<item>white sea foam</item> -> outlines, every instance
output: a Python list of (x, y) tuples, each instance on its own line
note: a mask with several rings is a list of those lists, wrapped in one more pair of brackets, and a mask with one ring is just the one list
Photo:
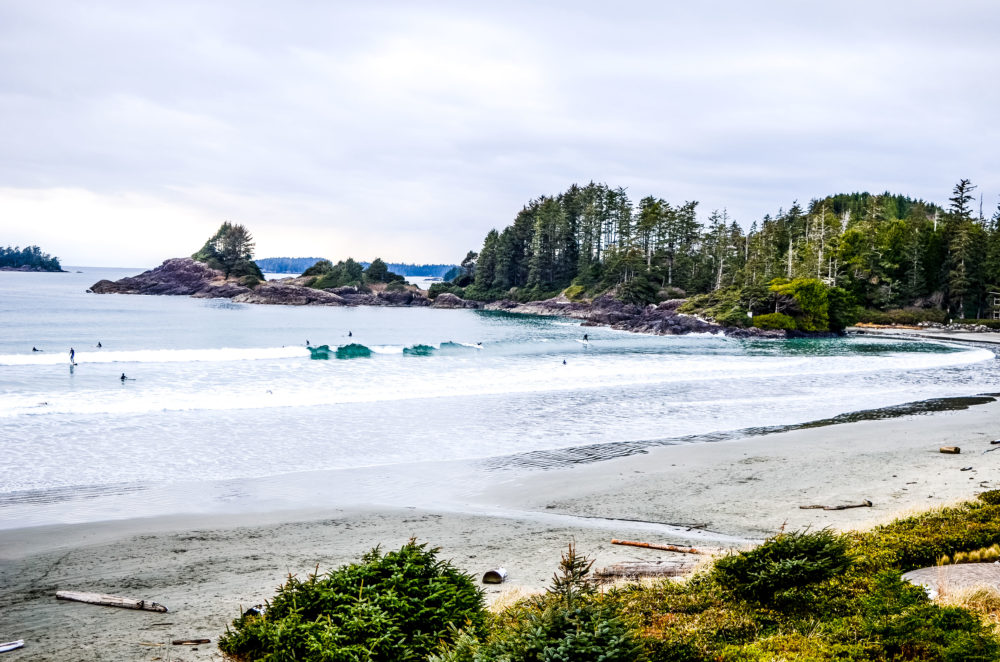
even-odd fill
[[(179, 349), (153, 349), (114, 351), (98, 350), (82, 350), (75, 353), (74, 361), (78, 364), (119, 363), (159, 363), (241, 361), (309, 357), (307, 348), (300, 346), (285, 346), (287, 347), (253, 348)], [(68, 351), (59, 353), (45, 352), (35, 352), (28, 354), (0, 354), (0, 365), (16, 366), (37, 365), (55, 365), (66, 364), (70, 361)]]
[[(501, 395), (662, 385), (671, 383), (771, 379), (778, 385), (784, 378), (820, 378), (830, 375), (882, 372), (889, 375), (906, 371), (954, 367), (995, 359), (991, 352), (979, 349), (940, 353), (897, 353), (874, 356), (735, 356), (592, 354), (570, 356), (565, 366), (559, 357), (541, 361), (536, 355), (485, 363), (455, 355), (443, 362), (414, 361), (394, 356), (402, 353), (402, 346), (381, 346), (382, 360), (303, 362), (293, 371), (281, 370), (284, 361), (250, 364), (236, 372), (227, 369), (193, 383), (184, 375), (161, 383), (152, 375), (123, 389), (117, 384), (82, 392), (47, 393), (41, 392), (0, 395), (0, 417), (55, 414), (137, 414), (157, 411), (236, 410), (396, 401), (411, 399)], [(174, 350), (164, 354), (209, 353), (218, 361), (269, 358), (257, 350)], [(279, 348), (270, 358), (285, 359), (300, 357), (304, 348)]]

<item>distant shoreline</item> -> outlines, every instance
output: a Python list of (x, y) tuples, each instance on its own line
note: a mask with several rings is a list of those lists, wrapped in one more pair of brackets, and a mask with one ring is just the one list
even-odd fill
[(70, 273), (70, 271), (63, 269), (46, 269), (38, 267), (21, 266), (21, 267), (0, 266), (0, 271), (6, 272), (45, 273)]

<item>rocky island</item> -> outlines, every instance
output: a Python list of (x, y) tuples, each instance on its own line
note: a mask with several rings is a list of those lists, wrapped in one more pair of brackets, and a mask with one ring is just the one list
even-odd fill
[(37, 272), (66, 272), (61, 266), (58, 258), (44, 252), (37, 246), (32, 245), (22, 248), (9, 246), (5, 247), (0, 246), (0, 271)]
[(235, 278), (191, 258), (172, 258), (157, 267), (133, 277), (127, 277), (116, 281), (100, 280), (88, 290), (97, 294), (177, 295), (199, 298), (226, 298), (238, 303), (284, 305), (358, 306), (363, 305), (386, 306), (429, 306), (432, 302), (413, 285), (401, 291), (388, 291), (388, 287), (368, 286), (368, 293), (353, 285), (322, 289), (307, 286), (312, 276), (291, 277), (248, 284), (245, 277)]

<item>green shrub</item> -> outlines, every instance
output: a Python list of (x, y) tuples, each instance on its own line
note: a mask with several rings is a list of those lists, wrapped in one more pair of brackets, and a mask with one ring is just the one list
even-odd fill
[(779, 330), (792, 330), (796, 329), (796, 321), (791, 317), (782, 313), (770, 313), (768, 314), (758, 315), (753, 318), (753, 326), (764, 329)]
[(585, 291), (585, 287), (581, 285), (572, 285), (563, 291), (564, 296), (572, 301), (577, 301), (581, 299)]
[(1000, 490), (988, 490), (978, 495), (978, 499), (984, 503), (995, 506), (1000, 504)]
[(319, 260), (313, 265), (305, 270), (300, 276), (319, 276), (333, 272), (333, 264), (328, 260)]
[(314, 573), (302, 582), (291, 575), (262, 614), (238, 617), (219, 642), (221, 651), (242, 660), (303, 661), (357, 660), (365, 662), (423, 660), (443, 641), (450, 641), (459, 625), (477, 634), (484, 624), (483, 596), (471, 577), (458, 571), (449, 563), (437, 559), (437, 551), (411, 540), (398, 551), (381, 554), (378, 547), (365, 555), (359, 563), (344, 566), (321, 577)]
[(251, 289), (256, 288), (260, 283), (262, 281), (255, 276), (251, 275), (245, 275), (240, 278), (239, 281), (240, 284)]
[(933, 565), (944, 555), (951, 555), (958, 551), (978, 549), (1000, 543), (1000, 507), (979, 502), (968, 502), (953, 507), (937, 509), (886, 524), (865, 532), (855, 534), (856, 563), (865, 571), (874, 571), (891, 568), (902, 572)]
[(446, 293), (451, 293), (461, 298), (465, 298), (465, 293), (464, 288), (456, 286), (447, 282), (436, 282), (431, 285), (428, 291), (428, 298), (435, 299), (439, 294)]
[(770, 539), (754, 549), (722, 558), (716, 562), (714, 570), (722, 584), (741, 597), (758, 601), (772, 600), (781, 593), (827, 580), (846, 570), (852, 564), (848, 552), (848, 543), (845, 538), (825, 529), (814, 533), (802, 532), (784, 533)]
[(548, 662), (568, 661), (635, 662), (640, 652), (637, 640), (613, 610), (595, 599), (595, 589), (586, 579), (593, 562), (576, 554), (574, 545), (570, 544), (560, 563), (560, 568), (547, 595), (513, 606), (506, 620), (502, 615), (499, 620), (506, 626), (495, 630), (494, 635), (487, 642), (478, 642), (467, 636), (454, 637), (456, 644), (439, 657), (430, 658), (432, 662)]
[(388, 283), (384, 291), (391, 292), (399, 292), (406, 291), (407, 289), (405, 282), (395, 280)]
[(743, 310), (734, 310), (714, 317), (714, 321), (719, 324), (726, 327), (731, 327), (744, 328), (751, 325), (751, 320)]

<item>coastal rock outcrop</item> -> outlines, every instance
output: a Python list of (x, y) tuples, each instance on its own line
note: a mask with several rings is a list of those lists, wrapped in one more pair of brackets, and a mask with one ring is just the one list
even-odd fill
[(100, 294), (112, 293), (123, 294), (223, 296), (227, 298), (250, 291), (249, 289), (226, 280), (224, 274), (190, 258), (176, 258), (167, 260), (160, 266), (133, 277), (127, 277), (117, 281), (101, 280), (91, 286), (90, 291)]
[(693, 333), (723, 334), (730, 337), (743, 338), (787, 338), (791, 333), (778, 330), (766, 330), (752, 327), (746, 329), (727, 327), (705, 320), (699, 317), (678, 312), (679, 307), (684, 303), (685, 299), (673, 299), (646, 306), (626, 303), (608, 295), (603, 295), (590, 302), (574, 302), (562, 296), (546, 300), (524, 303), (507, 300), (501, 300), (487, 304), (484, 309), (489, 310), (541, 315), (555, 315), (581, 319), (581, 326), (609, 326), (618, 330), (661, 335), (681, 335)]
[(362, 292), (354, 287), (342, 287), (323, 290), (306, 287), (314, 279), (307, 277), (291, 277), (262, 282), (251, 288), (244, 285), (238, 279), (226, 278), (224, 273), (190, 258), (175, 258), (167, 260), (160, 266), (133, 277), (127, 277), (116, 281), (102, 280), (94, 284), (89, 291), (99, 294), (121, 294), (172, 295), (191, 296), (197, 298), (226, 298), (238, 303), (300, 306), (305, 305), (342, 306), (429, 306), (431, 301), (418, 292), (407, 290), (400, 291)]
[(438, 295), (433, 302), (432, 307), (442, 309), (481, 308), (481, 303), (463, 299), (451, 293), (446, 292)]
[(315, 305), (338, 306), (347, 305), (342, 297), (322, 290), (318, 290), (282, 282), (270, 283), (265, 282), (250, 290), (233, 297), (233, 302), (240, 303), (282, 305)]

